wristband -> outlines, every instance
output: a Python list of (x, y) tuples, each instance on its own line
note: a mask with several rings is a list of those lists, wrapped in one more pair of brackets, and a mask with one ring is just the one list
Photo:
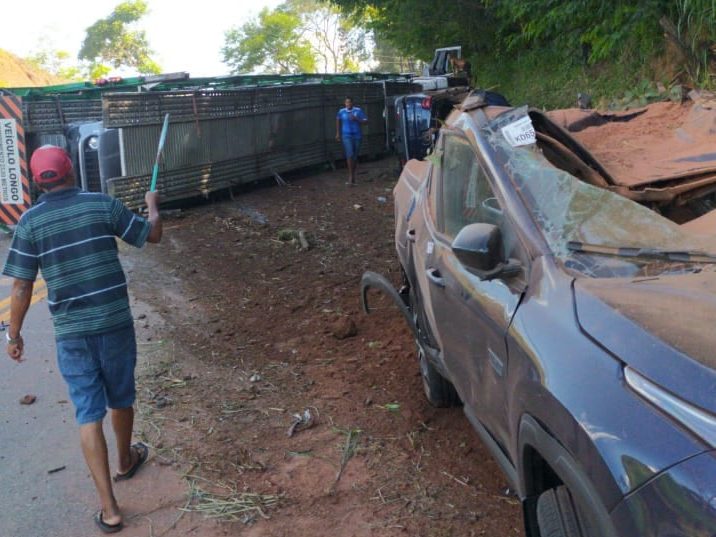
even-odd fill
[(18, 334), (18, 338), (11, 338), (9, 331), (6, 331), (6, 339), (9, 344), (16, 345), (22, 341), (22, 337)]

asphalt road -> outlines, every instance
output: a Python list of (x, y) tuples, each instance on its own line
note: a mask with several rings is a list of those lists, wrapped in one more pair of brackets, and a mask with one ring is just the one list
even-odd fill
[[(0, 346), (0, 512), (0, 537), (79, 537), (100, 535), (92, 520), (99, 504), (79, 446), (79, 438), (72, 405), (69, 401), (64, 382), (56, 367), (54, 338), (43, 283), (37, 282), (33, 302), (23, 328), (26, 349), (24, 362), (17, 364), (8, 358), (4, 351), (5, 345)], [(225, 533), (216, 525), (190, 515), (183, 516), (178, 509), (186, 504), (187, 490), (176, 469), (160, 465), (150, 458), (150, 462), (130, 481), (116, 484), (115, 492), (125, 515), (126, 526), (120, 535), (127, 537), (149, 537), (186, 535), (208, 537)], [(11, 283), (10, 278), (0, 277), (0, 321), (9, 322), (9, 295)], [(114, 438), (106, 419), (105, 430), (110, 448), (110, 462), (113, 469), (115, 459)], [(10, 239), (3, 235), (0, 239), (0, 261), (4, 264)], [(28, 393), (38, 397), (33, 405), (20, 405), (19, 400)], [(147, 306), (138, 303), (134, 308), (136, 316), (138, 310), (152, 312)]]

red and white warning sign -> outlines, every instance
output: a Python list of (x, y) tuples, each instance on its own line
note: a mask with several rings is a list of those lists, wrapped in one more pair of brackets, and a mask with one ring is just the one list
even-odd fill
[(2, 118), (0, 121), (0, 201), (4, 204), (9, 204), (22, 205), (22, 174), (18, 146), (18, 140), (16, 124), (16, 119)]
[(16, 224), (25, 210), (30, 206), (30, 188), (27, 167), (25, 139), (21, 101), (18, 97), (11, 95), (0, 95), (0, 222), (7, 224)]

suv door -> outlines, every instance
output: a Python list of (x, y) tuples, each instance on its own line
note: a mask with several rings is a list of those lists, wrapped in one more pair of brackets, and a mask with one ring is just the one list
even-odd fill
[(427, 271), (436, 329), (442, 345), (445, 365), (465, 405), (465, 410), (469, 417), (479, 419), (507, 454), (509, 428), (507, 421), (505, 382), (507, 377), (508, 357), (505, 336), (524, 290), (524, 275), (508, 281), (500, 280), (482, 281), (459, 262), (451, 248), (451, 242), (465, 225), (473, 223), (490, 223), (501, 228), (507, 256), (524, 259), (520, 246), (492, 190), (487, 174), (470, 142), (459, 133), (444, 133), (441, 172), (440, 177), (433, 177), (438, 209), (434, 236), (434, 256)]

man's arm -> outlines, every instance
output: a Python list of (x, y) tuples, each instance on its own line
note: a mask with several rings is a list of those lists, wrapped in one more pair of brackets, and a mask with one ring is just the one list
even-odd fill
[(147, 238), (147, 242), (152, 243), (159, 243), (161, 240), (163, 231), (163, 227), (158, 207), (159, 201), (159, 197), (157, 192), (148, 191), (145, 196), (145, 200), (148, 210), (148, 220), (151, 226), (151, 230)]
[(20, 333), (25, 317), (31, 303), (32, 293), (34, 285), (33, 281), (14, 278), (11, 294), (10, 321), (10, 325), (7, 333), (9, 340), (7, 347), (7, 352), (10, 358), (18, 362), (22, 361), (22, 357), (24, 349), (24, 343)]
[(341, 129), (341, 121), (339, 117), (337, 117), (336, 120), (336, 140), (339, 141), (340, 141), (341, 135), (340, 131)]

